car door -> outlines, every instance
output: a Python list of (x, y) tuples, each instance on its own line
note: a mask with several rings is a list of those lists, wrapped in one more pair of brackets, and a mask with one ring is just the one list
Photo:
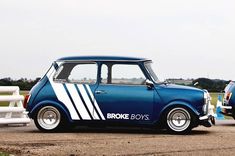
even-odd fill
[(129, 64), (122, 64), (124, 63), (116, 64), (104, 63), (101, 67), (101, 79), (98, 86), (95, 90), (95, 98), (105, 117), (109, 121), (117, 121), (124, 122), (128, 121), (137, 122), (149, 122), (153, 120), (154, 95), (154, 89), (149, 89), (145, 84), (146, 79), (145, 75), (137, 63)]

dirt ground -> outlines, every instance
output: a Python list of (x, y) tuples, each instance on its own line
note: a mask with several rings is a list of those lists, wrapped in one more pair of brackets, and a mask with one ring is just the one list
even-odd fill
[(170, 135), (163, 131), (158, 131), (142, 129), (121, 129), (107, 128), (109, 129), (78, 128), (70, 132), (62, 133), (43, 133), (37, 130), (33, 122), (27, 127), (12, 127), (0, 126), (0, 151), (9, 153), (15, 155), (67, 155), (71, 156), (80, 155), (155, 155), (183, 155), (187, 156), (192, 155), (231, 155), (235, 153), (235, 121), (231, 120), (225, 120), (223, 121), (217, 121), (217, 125), (210, 128), (200, 127), (194, 129), (190, 135)]

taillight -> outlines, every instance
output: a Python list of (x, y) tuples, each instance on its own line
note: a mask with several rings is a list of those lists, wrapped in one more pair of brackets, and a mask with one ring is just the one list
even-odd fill
[(28, 93), (25, 97), (23, 105), (24, 108), (26, 108), (30, 98), (30, 95)]
[(229, 101), (232, 95), (231, 91), (230, 93), (229, 91), (226, 95), (225, 99), (228, 101)]

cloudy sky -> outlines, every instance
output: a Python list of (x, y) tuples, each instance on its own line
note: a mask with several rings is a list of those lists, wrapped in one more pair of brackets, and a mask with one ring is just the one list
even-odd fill
[(235, 80), (235, 0), (32, 0), (0, 0), (0, 78), (9, 77), (16, 79), (23, 77), (34, 79), (43, 75), (55, 59), (65, 56), (84, 55), (114, 55), (144, 57), (152, 59), (158, 76), (162, 79), (171, 78), (193, 78), (204, 77)]

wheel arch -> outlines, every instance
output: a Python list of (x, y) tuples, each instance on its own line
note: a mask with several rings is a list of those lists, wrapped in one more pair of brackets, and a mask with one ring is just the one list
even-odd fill
[(64, 105), (64, 104), (49, 100), (44, 100), (46, 101), (42, 101), (36, 104), (32, 110), (31, 110), (29, 114), (30, 118), (34, 119), (39, 109), (45, 106), (53, 106), (57, 108), (62, 114), (65, 118), (66, 117), (69, 122), (72, 122), (72, 119), (70, 114), (68, 110)]
[(195, 116), (199, 116), (201, 114), (193, 107), (192, 106), (192, 105), (184, 101), (174, 101), (170, 103), (165, 106), (160, 113), (160, 121), (164, 120), (163, 119), (163, 118), (168, 111), (173, 108), (178, 107), (182, 107), (188, 110), (194, 114)]

